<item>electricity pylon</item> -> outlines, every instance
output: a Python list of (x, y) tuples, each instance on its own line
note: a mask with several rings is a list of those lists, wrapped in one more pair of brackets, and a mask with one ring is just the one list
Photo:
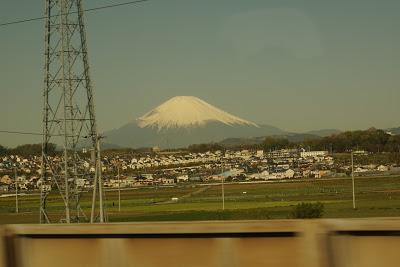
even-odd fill
[[(85, 221), (89, 220), (80, 206), (80, 189), (77, 182), (81, 179), (93, 180), (92, 212), (90, 218), (91, 222), (99, 221), (104, 222), (106, 218), (103, 207), (103, 191), (101, 171), (100, 148), (100, 139), (97, 130), (94, 107), (93, 90), (89, 72), (88, 54), (83, 13), (82, 0), (45, 0), (45, 7), (46, 24), (45, 29), (45, 70), (43, 97), (43, 133), (41, 179), (40, 223), (51, 223), (60, 222), (60, 214), (50, 210), (47, 201), (50, 194), (49, 184), (54, 191), (58, 191), (65, 207), (65, 218), (61, 215), (61, 221), (68, 223)], [(92, 153), (90, 162), (84, 161), (79, 152), (84, 146)], [(54, 155), (54, 144), (62, 146), (62, 155)], [(99, 214), (96, 213), (97, 201), (99, 208)]]

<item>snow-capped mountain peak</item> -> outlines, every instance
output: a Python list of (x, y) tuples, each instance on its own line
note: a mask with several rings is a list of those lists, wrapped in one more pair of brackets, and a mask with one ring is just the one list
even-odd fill
[(170, 99), (141, 117), (137, 119), (138, 126), (142, 128), (149, 127), (154, 127), (159, 129), (180, 128), (186, 128), (200, 126), (204, 125), (209, 122), (219, 122), (228, 125), (242, 125), (259, 127), (255, 123), (239, 118), (213, 106), (198, 98), (193, 96), (177, 96)]

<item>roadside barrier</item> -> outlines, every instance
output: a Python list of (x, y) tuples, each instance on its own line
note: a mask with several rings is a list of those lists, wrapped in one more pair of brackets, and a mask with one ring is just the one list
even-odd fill
[(370, 218), (366, 219), (273, 220), (263, 221), (230, 221), (133, 223), (126, 224), (66, 225), (5, 225), (0, 228), (0, 267), (75, 266), (118, 266), (163, 267), (182, 266), (186, 267), (197, 266), (227, 267), (244, 266), (300, 266), (314, 267), (387, 266), (400, 266), (398, 249), (400, 245), (400, 218)]

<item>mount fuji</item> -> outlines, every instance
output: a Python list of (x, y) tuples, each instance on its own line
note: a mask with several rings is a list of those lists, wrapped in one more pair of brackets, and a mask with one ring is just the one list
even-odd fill
[(162, 148), (174, 148), (185, 147), (191, 144), (219, 142), (227, 138), (245, 138), (270, 135), (279, 135), (285, 132), (275, 127), (264, 125), (257, 125), (256, 123), (240, 118), (211, 105), (204, 101), (194, 96), (176, 96), (158, 106), (137, 119), (130, 122), (117, 129), (112, 130), (105, 133), (107, 138), (106, 142), (120, 146), (133, 148), (158, 146)]

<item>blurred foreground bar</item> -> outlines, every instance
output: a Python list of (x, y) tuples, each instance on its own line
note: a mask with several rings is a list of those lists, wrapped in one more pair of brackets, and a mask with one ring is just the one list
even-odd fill
[(248, 266), (305, 266), (309, 267), (358, 266), (400, 266), (398, 249), (400, 248), (400, 218), (371, 218), (367, 219), (349, 219), (238, 221), (176, 222), (80, 225), (5, 225), (0, 228), (0, 266), (20, 267), (71, 266), (129, 266), (152, 267), (200, 266), (225, 267)]

